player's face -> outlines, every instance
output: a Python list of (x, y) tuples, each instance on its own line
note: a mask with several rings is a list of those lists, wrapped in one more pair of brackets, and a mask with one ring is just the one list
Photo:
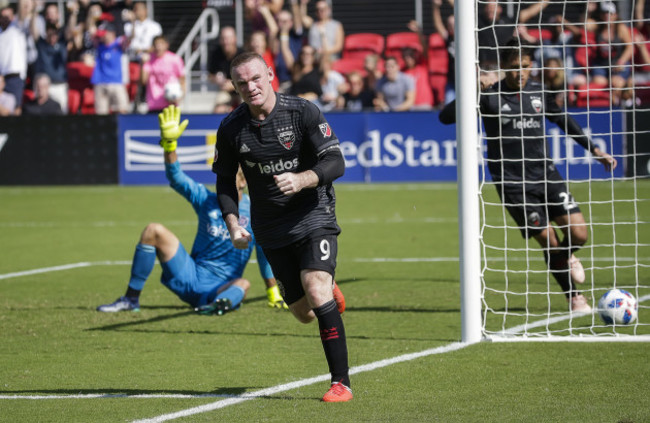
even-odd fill
[(523, 56), (521, 57), (517, 56), (510, 59), (506, 64), (505, 81), (509, 88), (516, 89), (522, 89), (526, 84), (529, 78), (531, 70), (531, 58), (528, 56)]
[(264, 110), (269, 112), (272, 110), (266, 110), (268, 108), (272, 109), (274, 102), (274, 93), (271, 84), (273, 77), (273, 72), (263, 61), (255, 59), (241, 64), (232, 70), (232, 81), (236, 91), (241, 97), (244, 102), (253, 110)]

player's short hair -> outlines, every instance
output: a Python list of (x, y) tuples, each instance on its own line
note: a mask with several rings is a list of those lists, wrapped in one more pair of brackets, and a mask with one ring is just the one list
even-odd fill
[(505, 64), (514, 58), (524, 57), (527, 56), (530, 58), (534, 58), (534, 46), (526, 41), (521, 39), (517, 36), (512, 38), (503, 46), (499, 46), (500, 54), (501, 68), (504, 68)]
[(258, 60), (262, 62), (267, 68), (269, 66), (265, 61), (262, 56), (257, 53), (253, 52), (245, 52), (238, 55), (233, 59), (231, 63), (230, 68), (231, 76), (233, 70), (237, 67), (243, 64), (254, 60)]

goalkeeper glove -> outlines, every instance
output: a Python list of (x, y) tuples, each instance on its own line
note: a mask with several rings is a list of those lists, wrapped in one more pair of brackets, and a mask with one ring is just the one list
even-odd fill
[(266, 293), (267, 291), (268, 306), (272, 308), (289, 309), (283, 298), (279, 290), (278, 284), (273, 286), (274, 287), (267, 288)]
[(175, 151), (177, 146), (177, 140), (182, 134), (189, 122), (186, 118), (181, 124), (180, 117), (181, 112), (179, 108), (173, 105), (167, 107), (158, 115), (161, 134), (160, 144), (163, 148), (165, 152), (169, 153)]

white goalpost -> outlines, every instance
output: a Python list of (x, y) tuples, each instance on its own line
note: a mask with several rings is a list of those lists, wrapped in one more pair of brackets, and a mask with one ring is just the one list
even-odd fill
[[(495, 341), (650, 341), (650, 94), (650, 35), (648, 19), (638, 15), (637, 0), (607, 2), (590, 0), (535, 1), (454, 0), (455, 29), (456, 101), (462, 333), (462, 342)], [(544, 120), (543, 129), (546, 135), (546, 153), (562, 176), (585, 219), (588, 241), (575, 253), (585, 270), (585, 282), (575, 286), (587, 300), (592, 312), (574, 312), (545, 260), (545, 248), (532, 237), (523, 237), (521, 229), (505, 208), (488, 169), (486, 138), (480, 99), (479, 75), (491, 75), (494, 82), (504, 77), (498, 55), (503, 36), (511, 27), (522, 40), (533, 45), (535, 52), (531, 75), (583, 129), (595, 146), (616, 158), (619, 166), (610, 174), (592, 155), (549, 120)], [(606, 325), (598, 314), (598, 299), (611, 288), (625, 289), (637, 299), (638, 313), (636, 320), (629, 325)], [(490, 23), (483, 9), (500, 6), (503, 19), (496, 13)], [(629, 56), (630, 50), (635, 52), (627, 61), (618, 62), (619, 58)], [(522, 129), (522, 149), (527, 140)], [(490, 50), (497, 62), (488, 60)], [(556, 232), (563, 238), (561, 228), (556, 226)], [(494, 37), (491, 43), (485, 41), (490, 35)], [(573, 199), (567, 195), (565, 205)], [(479, 20), (483, 31), (479, 36)]]

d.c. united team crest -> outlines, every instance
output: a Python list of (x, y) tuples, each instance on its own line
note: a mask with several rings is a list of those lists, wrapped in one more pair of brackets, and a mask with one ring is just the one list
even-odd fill
[(533, 108), (537, 113), (541, 112), (542, 108), (542, 102), (540, 97), (531, 96), (531, 104)]
[(289, 150), (293, 147), (295, 140), (295, 134), (291, 131), (283, 131), (285, 132), (280, 132), (278, 135), (278, 139), (281, 144), (285, 149)]

